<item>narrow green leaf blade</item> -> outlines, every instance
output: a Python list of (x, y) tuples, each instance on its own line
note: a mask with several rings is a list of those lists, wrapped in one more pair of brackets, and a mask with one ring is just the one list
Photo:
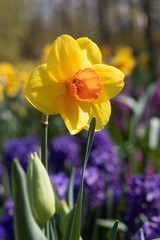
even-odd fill
[(117, 233), (118, 229), (118, 225), (119, 221), (117, 219), (113, 226), (111, 233), (110, 240), (115, 240), (116, 238)]
[(94, 134), (96, 125), (96, 118), (94, 118), (96, 117), (92, 118), (90, 125), (88, 136), (86, 149), (85, 158), (83, 169), (84, 171), (87, 164), (88, 159), (91, 149), (93, 141)]
[(145, 240), (144, 233), (143, 234), (143, 229), (141, 227), (140, 232), (140, 234), (141, 240)]
[(72, 209), (71, 209), (70, 213), (67, 214), (66, 219), (66, 223), (67, 223), (65, 235), (64, 234), (63, 240), (68, 240), (70, 237), (71, 231), (71, 227), (73, 222), (73, 218), (75, 209), (75, 207)]
[(72, 209), (74, 204), (74, 198), (73, 194), (74, 184), (74, 180), (75, 170), (73, 167), (72, 171), (69, 181), (67, 195), (67, 203), (70, 209)]
[[(108, 228), (112, 228), (115, 222), (114, 220), (109, 219), (105, 220), (107, 219), (97, 219), (96, 224), (102, 227)], [(120, 230), (124, 232), (126, 232), (128, 229), (127, 224), (126, 226), (123, 222), (119, 222), (118, 225), (118, 230)]]
[(52, 186), (55, 198), (56, 212), (56, 213), (59, 218), (61, 208), (61, 204), (58, 197), (57, 193), (53, 184), (51, 180), (51, 182)]
[(50, 235), (50, 239), (53, 240), (58, 240), (57, 232), (54, 220), (53, 218), (49, 220), (49, 225)]

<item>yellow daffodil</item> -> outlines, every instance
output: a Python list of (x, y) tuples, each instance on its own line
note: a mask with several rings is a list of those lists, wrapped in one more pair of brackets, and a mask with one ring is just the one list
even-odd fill
[(35, 108), (44, 113), (54, 115), (60, 113), (67, 127), (71, 134), (77, 134), (82, 128), (88, 130), (91, 119), (95, 116), (96, 118), (96, 131), (101, 130), (109, 120), (111, 109), (109, 100), (119, 93), (122, 89), (124, 85), (123, 79), (124, 75), (122, 72), (114, 67), (108, 65), (102, 64), (102, 58), (101, 53), (97, 45), (87, 38), (80, 38), (76, 40), (68, 35), (63, 35), (56, 39), (51, 48), (48, 59), (47, 64), (43, 64), (34, 69), (29, 76), (25, 89), (25, 96)]
[(116, 67), (121, 70), (124, 74), (129, 75), (134, 67), (136, 63), (133, 55), (132, 50), (131, 48), (126, 46), (127, 47), (120, 47), (117, 51), (114, 57), (111, 62), (111, 66), (112, 65)]
[(3, 95), (4, 91), (9, 97), (15, 97), (17, 93), (19, 90), (19, 84), (15, 73), (14, 68), (11, 64), (4, 62), (0, 64), (0, 89), (1, 95), (0, 99), (3, 100)]

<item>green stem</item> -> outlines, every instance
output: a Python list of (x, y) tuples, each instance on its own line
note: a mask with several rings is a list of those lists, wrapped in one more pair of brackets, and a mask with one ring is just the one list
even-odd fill
[[(46, 169), (47, 171), (48, 169), (48, 154), (47, 156), (48, 148), (48, 115), (43, 113), (42, 112), (41, 127), (42, 125), (41, 140), (41, 159), (43, 164)], [(49, 229), (49, 220), (45, 225), (45, 234), (48, 240), (50, 240)]]
[(48, 169), (48, 163), (47, 150), (48, 152), (47, 147), (47, 142), (48, 138), (47, 140), (48, 126), (48, 115), (43, 113), (42, 112), (42, 117), (41, 122), (42, 126), (41, 141), (41, 159), (43, 164), (47, 171)]

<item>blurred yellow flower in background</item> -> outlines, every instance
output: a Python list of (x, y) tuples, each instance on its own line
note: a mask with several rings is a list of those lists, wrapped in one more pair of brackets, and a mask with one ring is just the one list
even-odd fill
[(101, 49), (102, 57), (106, 58), (111, 56), (112, 54), (112, 50), (110, 46), (108, 45), (104, 45)]
[(29, 61), (24, 61), (26, 62), (23, 62), (15, 66), (16, 77), (17, 77), (19, 84), (19, 89), (21, 92), (21, 96), (25, 97), (24, 96), (24, 91), (25, 85), (29, 76), (30, 71), (32, 70), (35, 65), (34, 63), (33, 65), (33, 63)]
[(51, 47), (53, 45), (49, 44), (46, 44), (43, 49), (42, 51), (41, 62), (42, 63), (46, 63), (48, 59), (49, 51), (50, 53)]
[(3, 85), (0, 84), (0, 101), (1, 103), (4, 99), (4, 89)]
[(19, 82), (18, 82), (14, 68), (12, 65), (6, 62), (4, 62), (0, 64), (0, 101), (2, 101), (4, 97), (4, 94), (8, 95), (10, 97), (15, 97), (17, 93), (19, 90)]
[(115, 55), (110, 63), (112, 65), (116, 67), (122, 71), (125, 75), (129, 75), (134, 67), (136, 63), (135, 59), (133, 55), (132, 48), (126, 46), (124, 47), (119, 47), (118, 50), (117, 50)]
[(47, 64), (43, 64), (34, 69), (29, 76), (25, 89), (25, 96), (28, 100), (35, 108), (44, 113), (54, 115), (59, 113), (62, 117), (68, 129), (71, 134), (77, 134), (82, 128), (88, 130), (91, 119), (95, 116), (96, 118), (96, 131), (101, 130), (106, 125), (109, 120), (111, 109), (109, 100), (118, 94), (122, 89), (124, 85), (123, 79), (124, 75), (121, 71), (114, 67), (102, 63), (102, 55), (97, 45), (86, 37), (75, 40), (70, 35), (63, 35), (55, 40), (51, 48), (48, 59)]
[(138, 57), (138, 60), (140, 67), (144, 68), (142, 67), (147, 67), (149, 63), (150, 59), (149, 54), (148, 52), (141, 52)]

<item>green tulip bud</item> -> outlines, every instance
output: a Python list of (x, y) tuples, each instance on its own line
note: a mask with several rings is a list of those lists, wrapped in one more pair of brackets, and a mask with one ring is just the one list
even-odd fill
[(29, 199), (33, 216), (39, 225), (42, 226), (54, 215), (55, 211), (55, 199), (50, 179), (47, 172), (37, 154), (35, 152), (33, 156), (31, 153), (31, 157), (29, 165), (27, 172), (27, 183)]

